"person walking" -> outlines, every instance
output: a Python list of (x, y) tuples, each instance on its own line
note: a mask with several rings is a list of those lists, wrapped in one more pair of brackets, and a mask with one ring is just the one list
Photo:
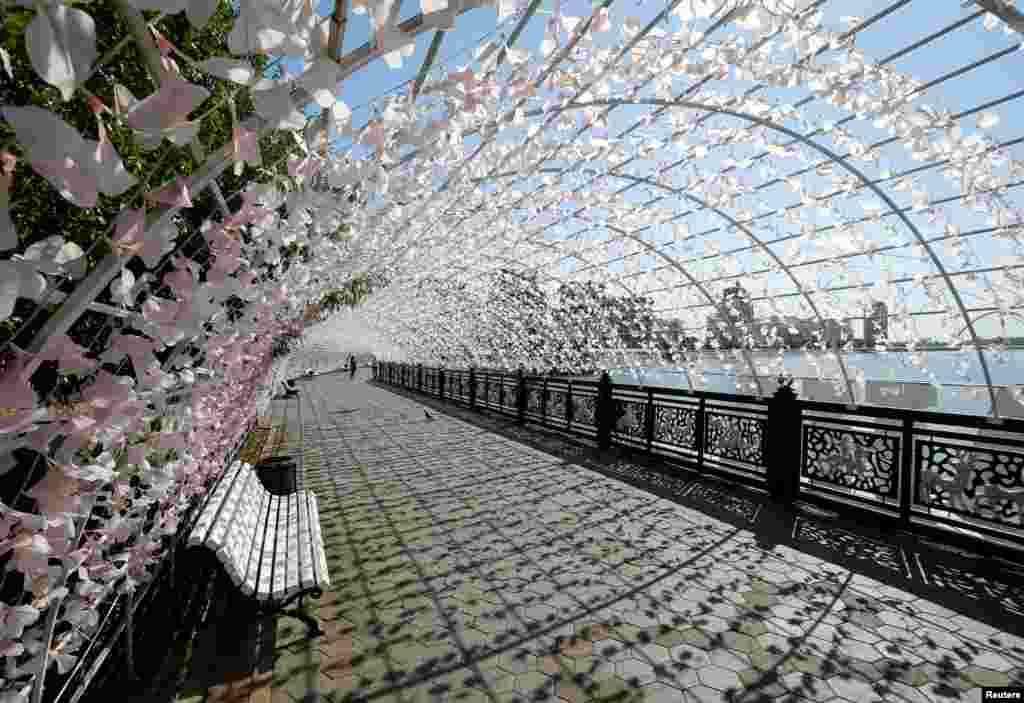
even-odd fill
[(350, 380), (354, 380), (355, 375), (357, 370), (357, 363), (354, 355), (350, 357), (349, 367), (350, 369)]

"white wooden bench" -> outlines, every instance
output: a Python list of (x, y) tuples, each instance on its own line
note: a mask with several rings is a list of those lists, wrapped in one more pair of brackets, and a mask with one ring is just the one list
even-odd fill
[(318, 599), (330, 583), (315, 495), (307, 490), (281, 496), (273, 495), (265, 489), (250, 464), (235, 462), (230, 467), (207, 501), (188, 538), (188, 547), (205, 547), (213, 552), (236, 587), (255, 600), (261, 613), (278, 613), (299, 619), (308, 625), (314, 635), (323, 634), (316, 620), (300, 610), (285, 611), (284, 607), (298, 598), (301, 609), (303, 595), (309, 594)]

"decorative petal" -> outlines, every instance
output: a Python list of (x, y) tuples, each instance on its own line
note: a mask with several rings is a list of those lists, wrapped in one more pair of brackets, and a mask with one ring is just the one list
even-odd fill
[(983, 113), (979, 116), (978, 123), (978, 127), (982, 129), (989, 129), (997, 125), (1000, 120), (998, 114), (988, 111)]
[(24, 150), (28, 161), (58, 161), (67, 156), (76, 156), (81, 153), (84, 140), (77, 131), (52, 112), (36, 106), (16, 107), (5, 106), (0, 110), (15, 132), (19, 143)]
[(171, 207), (192, 207), (192, 203), (188, 186), (187, 181), (184, 177), (178, 177), (167, 185), (157, 190), (147, 194), (147, 199), (151, 201), (167, 205)]
[(186, 15), (193, 26), (198, 29), (203, 29), (208, 23), (217, 10), (218, 0), (187, 0)]
[(136, 281), (134, 274), (128, 268), (124, 268), (121, 273), (111, 284), (112, 295), (125, 305), (129, 306), (133, 304), (133, 291)]
[[(93, 173), (83, 168), (76, 160), (68, 156), (61, 159), (50, 161), (31, 161), (32, 168), (47, 180), (67, 200), (80, 207), (93, 207), (97, 204), (98, 188), (98, 183)], [(83, 147), (89, 146), (83, 143)]]
[(81, 10), (55, 3), (45, 6), (45, 11), (38, 11), (25, 30), (26, 48), (32, 65), (36, 72), (43, 80), (59, 89), (65, 102), (70, 99), (77, 84), (86, 77), (97, 57), (96, 46), (95, 23), (89, 15)]
[(120, 195), (137, 183), (136, 179), (127, 171), (119, 155), (110, 141), (103, 123), (99, 121), (99, 141), (84, 140), (88, 148), (83, 152), (82, 164), (87, 170), (91, 171), (100, 192), (112, 197)]
[(325, 58), (315, 61), (298, 79), (299, 84), (308, 91), (322, 108), (329, 108), (336, 102), (336, 94), (341, 78), (341, 68), (335, 61)]
[(255, 74), (255, 70), (247, 61), (217, 57), (212, 57), (199, 64), (197, 68), (206, 73), (242, 85), (248, 85), (252, 80)]
[[(18, 247), (18, 237), (16, 229), (10, 215), (9, 204), (10, 206), (9, 194), (14, 175), (6, 173), (0, 173), (0, 251), (4, 251)], [(0, 314), (0, 318), (7, 317)]]
[(258, 115), (269, 122), (271, 127), (275, 129), (300, 129), (305, 126), (306, 118), (295, 106), (291, 97), (291, 84), (284, 83), (267, 90), (251, 92), (254, 107)]
[(186, 121), (188, 114), (197, 108), (210, 94), (208, 90), (202, 87), (177, 78), (164, 81), (159, 91), (142, 100), (128, 113), (126, 121), (132, 128), (142, 130), (161, 130), (175, 127)]

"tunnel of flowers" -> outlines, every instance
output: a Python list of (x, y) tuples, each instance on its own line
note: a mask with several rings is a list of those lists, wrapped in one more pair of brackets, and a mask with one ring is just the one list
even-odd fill
[[(1015, 346), (1024, 338), (1024, 232), (1021, 88), (1023, 15), (1003, 0), (909, 0), (846, 2), (835, 0), (606, 0), (585, 6), (512, 0), (338, 1), (320, 6), (296, 0), (113, 0), (89, 4), (16, 2), (5, 5), (0, 173), (0, 542), (3, 561), (0, 701), (36, 700), (72, 669), (99, 625), (100, 605), (136, 593), (186, 514), (288, 374), (350, 353), (448, 368), (516, 369), (589, 378), (605, 369), (627, 379), (764, 397), (787, 375), (798, 377), (805, 396), (856, 405), (867, 401), (872, 381), (902, 379), (993, 421), (1024, 416), (1024, 363)], [(344, 87), (374, 65), (407, 69), (417, 46), (430, 42), (426, 57), (400, 89), (374, 98), (368, 112), (346, 102)], [(482, 40), (461, 52), (441, 52), (445, 34), (484, 14), (492, 24)], [(369, 20), (366, 43), (345, 49), (346, 25)], [(301, 71), (275, 71), (285, 59), (299, 62)]]

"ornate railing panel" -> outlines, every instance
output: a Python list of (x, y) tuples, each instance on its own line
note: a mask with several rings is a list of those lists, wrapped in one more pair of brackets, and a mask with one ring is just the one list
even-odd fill
[(629, 446), (647, 447), (647, 428), (648, 416), (647, 397), (646, 393), (613, 385), (612, 402), (613, 412), (612, 441)]
[(854, 415), (804, 411), (803, 415), (800, 481), (807, 489), (841, 493), (844, 498), (894, 507), (898, 506), (901, 475), (900, 469), (903, 441), (900, 421)]
[(563, 430), (567, 425), (567, 412), (569, 392), (568, 385), (565, 381), (549, 381), (543, 423)]
[(501, 410), (506, 413), (516, 414), (518, 410), (518, 375), (509, 375), (502, 378), (501, 389), (502, 393), (500, 401)]
[(993, 430), (982, 432), (952, 425), (916, 424), (914, 428), (913, 467), (915, 489), (912, 496), (912, 509), (915, 513), (958, 523), (966, 522), (994, 527), (1007, 536), (1024, 537), (1024, 442), (1019, 434)]
[(572, 410), (571, 421), (569, 425), (570, 429), (590, 437), (596, 437), (598, 430), (598, 422), (599, 404), (597, 383), (585, 381), (573, 381), (572, 386)]
[(702, 437), (700, 430), (702, 419), (702, 407), (699, 399), (679, 397), (652, 395), (653, 409), (651, 448), (653, 452), (675, 458), (681, 456), (694, 461), (699, 460), (700, 441)]
[(727, 403), (716, 401), (707, 404), (704, 416), (704, 462), (727, 471), (738, 470), (745, 473), (763, 476), (767, 468), (766, 447), (768, 410), (763, 406)]
[(487, 374), (478, 373), (476, 376), (476, 387), (475, 392), (476, 404), (481, 407), (487, 407), (489, 400), (489, 378)]
[(543, 421), (545, 398), (545, 382), (543, 378), (533, 377), (528, 377), (525, 382), (526, 384), (526, 417), (539, 421)]
[(463, 402), (468, 402), (469, 391), (468, 388), (468, 373), (463, 371), (448, 371), (446, 374), (446, 395), (450, 394), (454, 398)]

